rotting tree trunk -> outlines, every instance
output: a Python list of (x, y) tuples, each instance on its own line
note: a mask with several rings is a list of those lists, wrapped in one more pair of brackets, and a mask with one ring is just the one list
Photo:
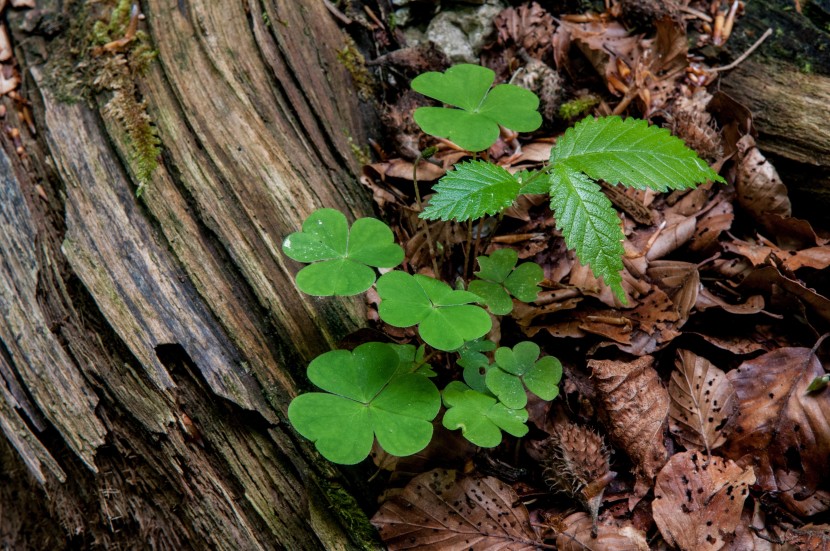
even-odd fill
[(830, 205), (830, 127), (827, 123), (830, 118), (830, 12), (827, 2), (808, 0), (801, 3), (801, 13), (770, 0), (754, 0), (746, 4), (746, 12), (736, 24), (734, 33), (726, 44), (731, 57), (739, 56), (769, 28), (774, 32), (753, 55), (723, 77), (719, 87), (751, 111), (760, 149), (770, 156), (793, 196), (796, 214), (815, 220), (827, 227), (826, 213)]
[[(316, 207), (337, 207), (354, 216), (368, 213), (369, 205), (358, 185), (350, 143), (365, 143), (365, 127), (349, 73), (335, 57), (346, 37), (318, 0), (147, 0), (144, 25), (159, 55), (138, 85), (161, 140), (162, 156), (141, 198), (137, 200), (127, 136), (99, 93), (98, 107), (58, 101), (45, 65), (58, 42), (25, 33), (24, 12), (10, 13), (27, 98), (32, 101), (37, 136), (30, 134), (9, 97), (5, 125), (21, 129), (26, 153), (21, 155), (5, 132), (0, 140), (0, 531), (0, 547), (16, 549), (107, 548), (215, 549), (352, 549), (371, 544), (372, 533), (342, 477), (283, 422), (308, 360), (361, 323), (361, 306), (355, 301), (317, 300), (296, 291), (292, 277), (298, 267), (281, 254), (279, 243)], [(61, 3), (37, 6), (48, 16), (61, 12)]]

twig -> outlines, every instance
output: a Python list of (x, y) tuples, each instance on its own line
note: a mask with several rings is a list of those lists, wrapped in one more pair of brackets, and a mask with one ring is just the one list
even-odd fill
[(342, 12), (333, 4), (328, 0), (323, 0), (323, 3), (330, 13), (342, 23), (347, 26), (351, 25), (354, 21)]
[(688, 6), (679, 6), (679, 11), (687, 14), (692, 15), (708, 23), (712, 23), (713, 20), (711, 16), (703, 12)]
[[(434, 273), (434, 277), (439, 277), (439, 273), (432, 239), (430, 234), (428, 221), (419, 217), (419, 218), (423, 224)], [(413, 164), (413, 182), (419, 214), (423, 209), (417, 177), (417, 167), (419, 163), (424, 157), (424, 152), (421, 152), (415, 160)]]
[(772, 34), (773, 30), (769, 27), (766, 32), (749, 48), (739, 57), (731, 63), (725, 66), (708, 69), (711, 72), (720, 72), (730, 70), (736, 67), (746, 59), (750, 55)]

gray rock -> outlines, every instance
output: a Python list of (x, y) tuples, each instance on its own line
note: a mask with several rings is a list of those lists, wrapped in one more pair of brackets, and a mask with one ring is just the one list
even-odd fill
[(455, 63), (478, 63), (478, 54), (491, 36), (494, 30), (493, 21), (497, 14), (506, 7), (501, 0), (487, 0), (479, 7), (454, 7), (450, 10), (440, 12), (433, 19), (427, 28), (426, 37), (436, 43), (443, 52)]

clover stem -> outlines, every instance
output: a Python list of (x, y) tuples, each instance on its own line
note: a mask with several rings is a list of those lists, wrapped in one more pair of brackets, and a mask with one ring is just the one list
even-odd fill
[(463, 277), (466, 282), (468, 278), (470, 259), (470, 255), (473, 242), (472, 232), (473, 220), (472, 218), (468, 220), (467, 226), (466, 245), (464, 252), (464, 262)]
[[(428, 220), (420, 219), (422, 222), (424, 227), (426, 239), (435, 277), (439, 277), (439, 273), (434, 249), (434, 245), (430, 233)], [(419, 163), (424, 157), (424, 152), (420, 152), (413, 164), (413, 184), (419, 213), (423, 212), (423, 208), (420, 193), (417, 176), (417, 168)], [(429, 148), (425, 151), (428, 151), (432, 148)]]

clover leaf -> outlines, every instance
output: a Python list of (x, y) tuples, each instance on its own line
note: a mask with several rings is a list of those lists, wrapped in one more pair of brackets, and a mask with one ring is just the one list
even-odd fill
[(305, 293), (316, 296), (349, 295), (358, 294), (368, 289), (376, 281), (375, 271), (370, 267), (389, 268), (399, 265), (404, 257), (403, 249), (393, 242), (393, 233), (387, 225), (375, 218), (362, 218), (355, 221), (350, 230), (345, 216), (337, 210), (324, 208), (315, 211), (303, 222), (302, 231), (290, 234), (283, 242), (283, 252), (289, 257), (300, 262), (313, 263), (299, 271), (296, 277), (297, 286)]
[(476, 391), (458, 381), (453, 381), (443, 390), (443, 401), (447, 408), (442, 421), (445, 428), (452, 430), (461, 428), (463, 436), (474, 444), (483, 447), (495, 447), (502, 441), (502, 430), (516, 437), (524, 436), (529, 431), (526, 423), (528, 416), (526, 409), (510, 409), (492, 397)]
[(457, 364), (464, 368), (463, 375), (464, 380), (468, 386), (477, 391), (486, 394), (491, 394), (486, 386), (485, 379), (486, 373), (490, 365), (490, 360), (483, 352), (493, 351), (497, 345), (493, 341), (477, 339), (465, 343), (461, 348), (457, 350), (459, 357)]
[(422, 107), (415, 110), (414, 119), (421, 129), (428, 134), (449, 139), (468, 151), (481, 151), (490, 147), (498, 138), (500, 125), (518, 132), (530, 132), (538, 129), (543, 120), (538, 112), (539, 99), (535, 94), (523, 88), (509, 84), (501, 84), (491, 88), (496, 74), (491, 70), (477, 65), (461, 64), (449, 68), (445, 73), (427, 72), (416, 77), (411, 84), (412, 89), (422, 94), (459, 109), (439, 107)]
[(481, 269), (474, 274), (480, 279), (475, 280), (470, 283), (469, 290), (482, 298), (492, 313), (496, 315), (505, 315), (510, 313), (513, 308), (512, 296), (524, 302), (531, 302), (535, 300), (539, 291), (538, 283), (544, 279), (544, 272), (538, 264), (531, 262), (523, 263), (517, 266), (518, 254), (514, 249), (499, 249), (489, 256), (481, 256), (477, 259)]
[(426, 447), (433, 434), (432, 421), (440, 409), (440, 396), (436, 387), (429, 379), (417, 373), (399, 374), (400, 356), (393, 347), (384, 343), (372, 342), (355, 347), (354, 351), (334, 350), (317, 357), (308, 367), (308, 378), (326, 393), (314, 392), (300, 395), (290, 403), (287, 414), (295, 429), (303, 436), (314, 442), (319, 452), (329, 460), (342, 464), (354, 464), (368, 457), (375, 437), (383, 449), (391, 454), (401, 456), (414, 454)]
[(562, 375), (562, 365), (555, 357), (547, 356), (539, 359), (540, 347), (531, 341), (524, 341), (511, 348), (501, 347), (495, 351), (496, 365), (487, 372), (486, 379), (487, 386), (506, 407), (514, 409), (523, 408), (527, 403), (525, 387), (543, 400), (553, 400), (559, 393), (558, 385)]
[(399, 374), (417, 373), (429, 378), (437, 376), (431, 365), (424, 361), (425, 351), (425, 347), (422, 345), (416, 348), (413, 344), (389, 344), (398, 352), (401, 362), (398, 369)]
[(381, 299), (378, 311), (382, 320), (391, 325), (398, 327), (406, 327), (418, 325), (421, 338), (432, 347), (444, 351), (456, 350), (468, 341), (485, 335), (492, 328), (492, 321), (486, 311), (479, 307), (471, 304), (480, 301), (480, 297), (467, 291), (454, 290), (448, 285), (433, 278), (417, 274), (413, 276), (400, 271), (394, 271), (382, 275), (377, 282), (377, 291)]

